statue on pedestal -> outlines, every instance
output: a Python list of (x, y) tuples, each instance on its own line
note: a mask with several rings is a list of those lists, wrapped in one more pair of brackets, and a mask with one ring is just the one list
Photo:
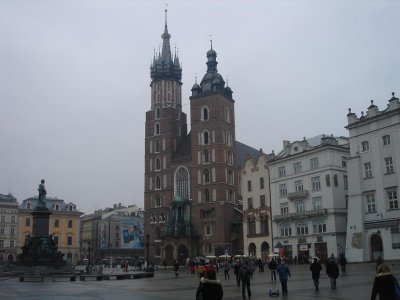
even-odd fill
[(46, 197), (47, 193), (45, 187), (45, 181), (46, 180), (42, 179), (40, 184), (39, 185), (38, 189), (39, 193), (38, 201), (36, 207), (37, 208), (46, 208)]

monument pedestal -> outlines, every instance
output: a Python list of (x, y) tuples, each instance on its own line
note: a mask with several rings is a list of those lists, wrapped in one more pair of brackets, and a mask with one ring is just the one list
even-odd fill
[(32, 236), (34, 237), (44, 235), (49, 235), (49, 221), (51, 213), (47, 208), (36, 208), (31, 214), (33, 217), (33, 227)]
[(47, 266), (57, 268), (67, 265), (63, 259), (64, 254), (59, 251), (57, 245), (53, 239), (53, 235), (49, 235), (49, 221), (51, 213), (47, 208), (36, 208), (31, 214), (33, 217), (33, 229), (32, 236), (26, 239), (24, 244), (21, 248), (23, 252), (18, 257), (18, 265), (25, 266)]

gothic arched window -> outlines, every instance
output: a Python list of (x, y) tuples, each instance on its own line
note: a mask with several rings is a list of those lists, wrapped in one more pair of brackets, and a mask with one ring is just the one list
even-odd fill
[(156, 201), (155, 205), (156, 207), (160, 207), (161, 205), (161, 199), (160, 195), (157, 194), (156, 197)]
[(161, 117), (161, 111), (160, 107), (156, 107), (156, 119), (162, 118)]
[(207, 121), (209, 118), (209, 112), (207, 107), (203, 107), (202, 110), (202, 119), (203, 121)]
[(204, 178), (204, 183), (209, 183), (210, 181), (210, 174), (208, 170), (206, 169), (205, 169), (203, 174)]
[(209, 163), (209, 153), (207, 149), (204, 149), (203, 154), (203, 162), (207, 163), (208, 161)]
[(203, 138), (204, 144), (209, 144), (209, 132), (205, 130), (203, 133)]
[(209, 191), (207, 188), (204, 192), (204, 198), (205, 202), (208, 202), (206, 203), (210, 202), (210, 196)]
[(156, 171), (161, 170), (161, 160), (158, 156), (156, 159)]
[(181, 167), (179, 168), (178, 168), (175, 174), (175, 194), (179, 194), (182, 198), (183, 199), (188, 199), (190, 198), (189, 189), (189, 174), (186, 168), (185, 167)]
[(161, 180), (160, 176), (157, 175), (156, 178), (156, 189), (161, 189)]
[(157, 123), (155, 123), (154, 130), (154, 135), (160, 135), (160, 125), (157, 121)]

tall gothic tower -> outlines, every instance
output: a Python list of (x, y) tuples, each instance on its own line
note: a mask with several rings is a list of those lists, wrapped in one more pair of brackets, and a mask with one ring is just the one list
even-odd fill
[(161, 53), (155, 54), (150, 68), (151, 74), (151, 108), (146, 114), (145, 133), (145, 222), (145, 234), (150, 236), (150, 256), (157, 264), (165, 260), (170, 263), (175, 259), (183, 260), (188, 257), (207, 255), (238, 254), (243, 249), (242, 224), (242, 214), (238, 208), (240, 159), (238, 154), (248, 150), (244, 145), (235, 141), (235, 121), (234, 102), (231, 90), (217, 70), (217, 53), (211, 48), (207, 53), (207, 71), (200, 84), (195, 83), (190, 97), (191, 121), (191, 132), (187, 134), (187, 121), (186, 114), (182, 112), (181, 85), (182, 70), (177, 55), (172, 56), (166, 17), (164, 32), (161, 37), (163, 41)]
[(232, 97), (232, 91), (229, 87), (225, 87), (225, 82), (222, 76), (217, 72), (217, 53), (212, 48), (211, 42), (211, 48), (207, 53), (207, 71), (199, 86), (196, 82), (192, 88), (192, 94), (190, 98), (191, 116), (191, 146), (192, 160), (191, 164), (192, 184), (192, 221), (199, 237), (198, 252), (208, 255), (222, 255), (226, 252), (230, 254), (235, 250), (241, 249), (240, 242), (240, 230), (234, 226), (235, 221), (240, 222), (241, 216), (235, 216), (235, 208), (237, 204), (239, 180), (239, 169), (235, 165), (236, 152), (235, 147), (235, 122), (234, 101)]
[(170, 39), (171, 35), (168, 33), (167, 20), (167, 10), (165, 10), (165, 25), (164, 32), (161, 36), (162, 40), (162, 48), (161, 53), (155, 54), (150, 68), (151, 82), (151, 101), (150, 110), (146, 112), (145, 133), (145, 191), (144, 195), (145, 221), (145, 226), (146, 234), (150, 235), (151, 244), (155, 246), (151, 248), (152, 256), (163, 256), (163, 245), (156, 241), (160, 241), (164, 233), (164, 225), (168, 219), (174, 194), (173, 179), (173, 171), (171, 161), (173, 157), (174, 153), (181, 143), (183, 138), (187, 136), (187, 130), (186, 115), (182, 111), (181, 86), (182, 71), (177, 54), (172, 56), (170, 45)]

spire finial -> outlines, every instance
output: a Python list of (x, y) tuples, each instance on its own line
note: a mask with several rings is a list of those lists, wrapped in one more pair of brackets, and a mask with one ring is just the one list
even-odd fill
[(229, 85), (229, 80), (228, 76), (226, 76), (227, 88)]
[(197, 73), (195, 73), (195, 84), (197, 84)]
[(395, 95), (395, 93), (393, 91), (392, 94), (393, 98)]
[(209, 38), (210, 36), (211, 49), (212, 50), (213, 49), (212, 46), (212, 35), (210, 33)]
[(165, 27), (167, 27), (167, 15), (168, 7), (168, 3), (166, 3), (165, 6)]
[(373, 105), (373, 100), (371, 100), (371, 105)]

